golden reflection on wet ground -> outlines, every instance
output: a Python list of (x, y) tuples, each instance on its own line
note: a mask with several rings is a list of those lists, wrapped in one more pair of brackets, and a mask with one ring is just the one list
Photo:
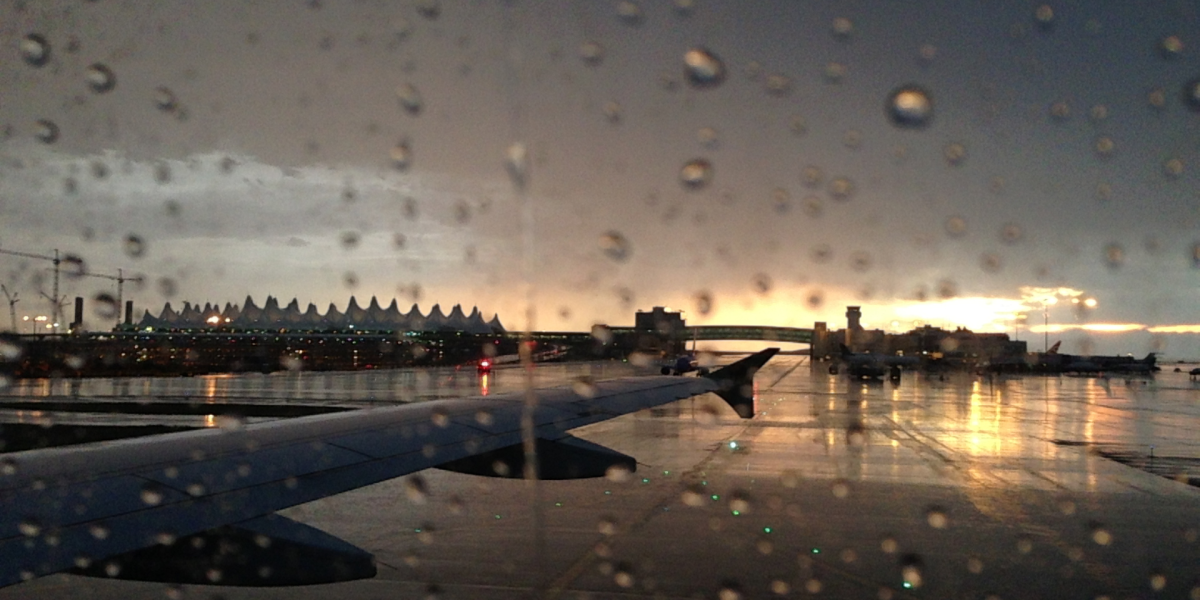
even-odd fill
[[(486, 479), (434, 470), (421, 473), (431, 493), (424, 505), (407, 502), (403, 481), (391, 481), (290, 509), (286, 513), (376, 553), (381, 574), (373, 580), (312, 588), (271, 589), (185, 588), (189, 597), (288, 598), (424, 596), (435, 588), (443, 598), (528, 598), (537, 587), (548, 597), (760, 597), (821, 595), (826, 597), (1041, 598), (1150, 597), (1161, 583), (1161, 597), (1189, 597), (1200, 573), (1200, 497), (1196, 488), (1101, 457), (1096, 448), (1123, 448), (1200, 459), (1200, 386), (1188, 382), (1186, 373), (1159, 373), (1153, 380), (905, 374), (899, 385), (855, 383), (806, 366), (790, 371), (797, 357), (774, 360), (758, 377), (758, 418), (740, 421), (713, 396), (697, 398), (575, 430), (576, 435), (637, 457), (639, 471), (625, 481), (587, 480), (543, 483), (546, 552), (536, 560), (530, 490), (524, 482)], [(226, 389), (239, 398), (278, 398), (280, 389), (305, 401), (370, 403), (481, 393), (478, 376), (438, 370), (425, 373), (320, 376), (298, 385), (297, 378), (249, 376), (230, 380)], [(0, 599), (27, 597), (159, 598), (163, 586), (56, 576), (0, 592)], [(538, 367), (540, 386), (620, 374), (612, 364)], [(486, 384), (492, 394), (518, 389), (521, 371), (498, 370)], [(158, 389), (180, 394), (182, 383), (156, 383)]]

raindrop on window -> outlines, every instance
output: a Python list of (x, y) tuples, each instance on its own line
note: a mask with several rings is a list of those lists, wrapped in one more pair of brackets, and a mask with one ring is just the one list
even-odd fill
[(967, 233), (967, 223), (965, 218), (956, 215), (947, 218), (944, 224), (944, 229), (949, 236), (955, 238), (961, 238)]
[(894, 90), (889, 96), (886, 106), (886, 114), (893, 125), (905, 128), (922, 128), (928, 126), (933, 116), (933, 104), (931, 96), (923, 88), (913, 85), (908, 85)]
[(829, 192), (834, 200), (843, 201), (849, 200), (855, 191), (854, 183), (847, 177), (836, 177), (829, 182)]
[(830, 62), (825, 67), (823, 74), (825, 82), (831, 84), (838, 84), (842, 82), (848, 73), (848, 68), (845, 64), (836, 62)]
[(1193, 111), (1200, 112), (1200, 78), (1196, 78), (1187, 82), (1184, 86), (1182, 92), (1184, 104), (1189, 109)]
[(1108, 118), (1108, 108), (1103, 105), (1094, 105), (1089, 111), (1089, 117), (1092, 122), (1096, 124), (1103, 122)]
[(1162, 88), (1154, 88), (1147, 93), (1147, 101), (1151, 108), (1157, 110), (1161, 110), (1165, 109), (1166, 103), (1166, 91)]
[(690, 190), (697, 190), (702, 189), (709, 184), (713, 176), (713, 168), (709, 160), (698, 158), (687, 162), (683, 166), (680, 171), (680, 181), (684, 188)]
[(827, 244), (819, 244), (810, 249), (810, 258), (817, 263), (825, 263), (832, 259), (833, 251), (831, 247)]
[(1096, 154), (1101, 158), (1110, 158), (1115, 148), (1115, 144), (1113, 140), (1106, 136), (1102, 136), (1097, 138), (1094, 145)]
[(785, 75), (779, 74), (770, 74), (765, 81), (765, 88), (768, 94), (775, 96), (785, 96), (790, 93), (792, 85), (791, 79)]
[(359, 245), (361, 239), (359, 234), (354, 231), (346, 231), (341, 233), (339, 237), (341, 246), (347, 250), (351, 250), (355, 248)]
[(170, 113), (176, 111), (178, 107), (178, 102), (174, 93), (168, 87), (159, 87), (155, 89), (154, 98), (154, 104), (161, 111)]
[(399, 86), (396, 90), (396, 96), (402, 108), (409, 114), (415, 116), (420, 114), (423, 109), (423, 99), (418, 89), (412, 83), (406, 83)]
[(1164, 162), (1163, 169), (1163, 174), (1170, 179), (1178, 178), (1183, 173), (1184, 167), (1182, 160), (1178, 158), (1171, 158)]
[(636, 26), (641, 24), (643, 17), (643, 12), (636, 3), (629, 0), (623, 0), (617, 3), (616, 11), (620, 20), (626, 24), (632, 26)]
[(1102, 546), (1106, 546), (1112, 544), (1113, 537), (1107, 529), (1098, 525), (1093, 525), (1091, 532), (1091, 537), (1094, 543)]
[(823, 180), (824, 176), (822, 170), (818, 167), (809, 165), (804, 168), (801, 175), (801, 182), (805, 187), (814, 188), (819, 187)]
[(685, 79), (690, 85), (696, 88), (706, 88), (718, 86), (723, 82), (726, 76), (726, 69), (722, 60), (715, 54), (703, 47), (695, 47), (684, 53)]
[(1019, 225), (1013, 223), (1009, 223), (1004, 225), (1001, 229), (999, 236), (1000, 241), (1007, 245), (1012, 245), (1017, 243), (1023, 238), (1023, 231)]
[(688, 16), (695, 10), (695, 0), (674, 0), (674, 4), (676, 13), (684, 17)]
[(848, 40), (854, 31), (854, 27), (853, 23), (850, 19), (843, 17), (838, 17), (833, 20), (832, 26), (832, 30), (834, 37), (843, 40)]
[(772, 281), (770, 277), (763, 273), (756, 273), (752, 279), (752, 287), (755, 292), (761, 295), (764, 295), (770, 292), (772, 287)]
[(0, 474), (7, 476), (11, 476), (16, 474), (18, 470), (17, 464), (15, 460), (9, 457), (0, 458)]
[(412, 152), (409, 140), (407, 138), (403, 138), (394, 145), (390, 151), (390, 156), (393, 167), (401, 171), (409, 169), (412, 159)]
[(1070, 116), (1070, 109), (1069, 104), (1065, 101), (1057, 101), (1050, 105), (1049, 112), (1052, 119), (1060, 122), (1068, 120)]
[(853, 270), (860, 272), (864, 272), (870, 269), (871, 265), (871, 258), (868, 252), (862, 251), (856, 251), (850, 255), (850, 263)]
[(1050, 30), (1053, 26), (1055, 18), (1055, 14), (1053, 8), (1048, 5), (1042, 5), (1035, 8), (1034, 17), (1039, 27), (1044, 30)]
[(72, 254), (67, 254), (60, 260), (63, 268), (63, 272), (69, 279), (78, 279), (87, 274), (87, 269), (85, 261), (79, 256)]
[(96, 93), (106, 93), (115, 88), (116, 82), (116, 77), (110, 68), (103, 64), (99, 63), (95, 63), (87, 68), (85, 72), (85, 79), (89, 88)]
[(529, 172), (529, 164), (528, 151), (525, 145), (519, 142), (514, 142), (507, 147), (505, 153), (505, 167), (514, 186), (519, 189), (523, 189), (528, 183)]
[(580, 57), (585, 64), (592, 67), (598, 66), (603, 61), (605, 50), (601, 44), (595, 41), (587, 41), (582, 43), (579, 49), (579, 53)]
[(135, 234), (127, 234), (123, 241), (123, 249), (126, 255), (132, 258), (139, 258), (144, 255), (146, 248), (146, 244), (142, 237)]
[(858, 149), (862, 143), (862, 134), (860, 131), (852, 129), (844, 133), (843, 140), (843, 145), (851, 149)]
[(403, 485), (406, 497), (414, 504), (424, 504), (428, 498), (429, 492), (424, 478), (419, 475), (411, 475), (404, 479)]
[(632, 250), (630, 243), (620, 232), (614, 231), (609, 231), (600, 236), (599, 241), (599, 246), (602, 251), (608, 258), (617, 262), (625, 262), (630, 257)]
[(980, 261), (980, 268), (986, 272), (993, 273), (999, 272), (1003, 266), (1003, 261), (999, 255), (990, 252), (986, 252), (982, 254)]
[(1190, 256), (1193, 268), (1200, 268), (1200, 242), (1195, 242), (1191, 247)]
[(95, 295), (93, 299), (93, 310), (97, 317), (106, 320), (116, 318), (119, 313), (119, 308), (117, 300), (110, 294), (106, 292), (102, 292)]
[(820, 217), (823, 212), (823, 202), (820, 197), (813, 195), (809, 195), (804, 198), (802, 202), (802, 209), (806, 215), (815, 218)]
[(1125, 252), (1122, 246), (1116, 243), (1110, 243), (1104, 247), (1104, 258), (1107, 266), (1114, 269), (1122, 266), (1125, 260)]
[(1160, 53), (1164, 58), (1171, 59), (1179, 58), (1182, 54), (1185, 48), (1183, 41), (1179, 36), (1173, 35), (1164, 38), (1161, 42), (1159, 47)]
[(26, 36), (21, 40), (19, 48), (21, 56), (26, 63), (37, 68), (43, 66), (48, 62), (51, 55), (51, 47), (48, 41), (40, 34), (34, 33)]
[(602, 111), (605, 118), (609, 123), (615, 125), (620, 123), (622, 118), (622, 108), (620, 104), (614, 101), (608, 101), (603, 106)]
[(177, 286), (175, 281), (172, 278), (166, 277), (158, 279), (157, 286), (160, 295), (166, 298), (174, 297), (177, 291)]
[(594, 398), (597, 394), (597, 387), (593, 379), (584, 375), (573, 380), (571, 384), (572, 391), (578, 396), (582, 398), (589, 399)]
[(42, 532), (42, 527), (39, 521), (33, 518), (27, 518), (20, 521), (18, 525), (18, 529), (21, 534), (27, 537), (37, 537)]
[(696, 293), (693, 298), (696, 312), (701, 315), (707, 315), (713, 310), (713, 298), (710, 292), (702, 290)]
[(794, 115), (789, 119), (789, 123), (788, 125), (793, 134), (799, 137), (804, 136), (807, 132), (806, 120), (802, 116)]
[(790, 194), (784, 188), (777, 188), (772, 191), (772, 203), (775, 211), (782, 214), (787, 212), (790, 208), (791, 201)]
[(949, 523), (949, 519), (944, 508), (938, 507), (930, 507), (926, 513), (926, 520), (930, 527), (937, 529), (945, 529)]
[(936, 58), (937, 52), (937, 47), (931, 44), (923, 44), (918, 51), (918, 56), (921, 62), (925, 64), (929, 64)]
[(836, 480), (831, 486), (831, 491), (834, 497), (840, 499), (844, 499), (850, 495), (850, 486), (845, 480)]
[(710, 127), (703, 127), (698, 130), (696, 137), (698, 142), (705, 147), (709, 149), (716, 149), (719, 145), (719, 139), (717, 129)]
[(417, 0), (415, 7), (418, 13), (423, 17), (429, 20), (436, 20), (441, 14), (442, 9), (440, 0)]
[(790, 586), (787, 582), (777, 579), (771, 582), (770, 587), (773, 594), (780, 596), (786, 596), (790, 591)]
[(57, 125), (52, 121), (44, 119), (36, 120), (34, 134), (37, 139), (43, 143), (48, 144), (54, 144), (59, 138), (60, 131)]
[(964, 162), (967, 156), (967, 151), (965, 146), (960, 143), (954, 142), (946, 145), (944, 149), (944, 157), (948, 164), (952, 166), (959, 166)]
[(418, 216), (418, 212), (417, 203), (415, 199), (411, 197), (406, 197), (402, 199), (402, 205), (401, 210), (407, 220), (415, 220)]
[(898, 551), (898, 543), (893, 537), (887, 536), (882, 539), (880, 543), (880, 548), (883, 553), (892, 554)]

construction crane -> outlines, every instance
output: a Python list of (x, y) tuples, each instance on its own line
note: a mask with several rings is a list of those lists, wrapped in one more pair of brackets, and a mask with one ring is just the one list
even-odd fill
[(15, 311), (15, 304), (19, 302), (18, 293), (10, 293), (4, 285), (0, 285), (0, 291), (2, 291), (8, 302), (10, 310), (10, 315), (12, 327), (12, 331), (16, 334), (18, 330)]
[(49, 300), (52, 306), (52, 322), (56, 327), (61, 321), (61, 312), (63, 301), (59, 295), (60, 269), (62, 263), (75, 264), (82, 267), (82, 260), (77, 257), (69, 256), (65, 258), (60, 257), (59, 251), (55, 248), (53, 256), (44, 255), (1, 249), (0, 254), (16, 256), (35, 259), (53, 261), (53, 284), (52, 295), (48, 296), (44, 293), (40, 294)]
[(125, 277), (123, 274), (123, 269), (118, 269), (118, 275), (116, 276), (88, 272), (82, 273), (83, 276), (107, 279), (117, 281), (116, 315), (116, 325), (120, 326), (122, 320), (123, 302), (123, 286), (126, 281), (137, 283), (141, 283), (144, 279), (141, 275), (133, 277)]

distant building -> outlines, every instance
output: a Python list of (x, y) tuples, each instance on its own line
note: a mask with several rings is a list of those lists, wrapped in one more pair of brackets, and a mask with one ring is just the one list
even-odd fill
[(1023, 358), (1026, 352), (1026, 341), (1012, 341), (1006, 333), (976, 333), (964, 328), (957, 328), (952, 331), (926, 325), (901, 334), (888, 334), (881, 330), (865, 330), (861, 324), (862, 311), (860, 306), (847, 306), (847, 327), (841, 330), (830, 330), (825, 322), (815, 322), (813, 332), (812, 355), (816, 360), (840, 354), (842, 343), (855, 352), (868, 352), (891, 355), (924, 356), (936, 359), (950, 358), (962, 363), (977, 364)]
[(242, 306), (226, 303), (224, 308), (207, 302), (203, 307), (186, 301), (177, 313), (168, 301), (156, 318), (146, 311), (136, 328), (143, 329), (149, 327), (188, 330), (221, 328), (235, 330), (342, 331), (416, 331), (423, 332), (454, 331), (479, 334), (504, 333), (505, 329), (496, 315), (489, 321), (484, 321), (477, 307), (467, 316), (460, 305), (455, 305), (447, 316), (436, 303), (427, 315), (422, 314), (415, 303), (407, 313), (400, 312), (395, 298), (386, 309), (381, 307), (374, 296), (366, 309), (358, 305), (356, 298), (351, 297), (344, 313), (331, 303), (324, 313), (320, 313), (312, 302), (302, 313), (295, 298), (285, 307), (281, 308), (277, 299), (269, 296), (261, 309), (248, 295)]
[(638, 335), (637, 346), (639, 350), (672, 354), (681, 354), (685, 348), (687, 336), (686, 322), (682, 317), (682, 312), (670, 310), (664, 307), (657, 306), (648, 312), (638, 310), (635, 315), (635, 329)]

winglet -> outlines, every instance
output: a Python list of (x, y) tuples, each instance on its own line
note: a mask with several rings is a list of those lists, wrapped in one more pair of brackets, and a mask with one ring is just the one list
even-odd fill
[(742, 418), (750, 418), (754, 415), (753, 392), (753, 378), (756, 372), (772, 358), (781, 349), (777, 348), (768, 348), (722, 368), (704, 376), (718, 383), (719, 389), (714, 392), (728, 403), (737, 413)]

